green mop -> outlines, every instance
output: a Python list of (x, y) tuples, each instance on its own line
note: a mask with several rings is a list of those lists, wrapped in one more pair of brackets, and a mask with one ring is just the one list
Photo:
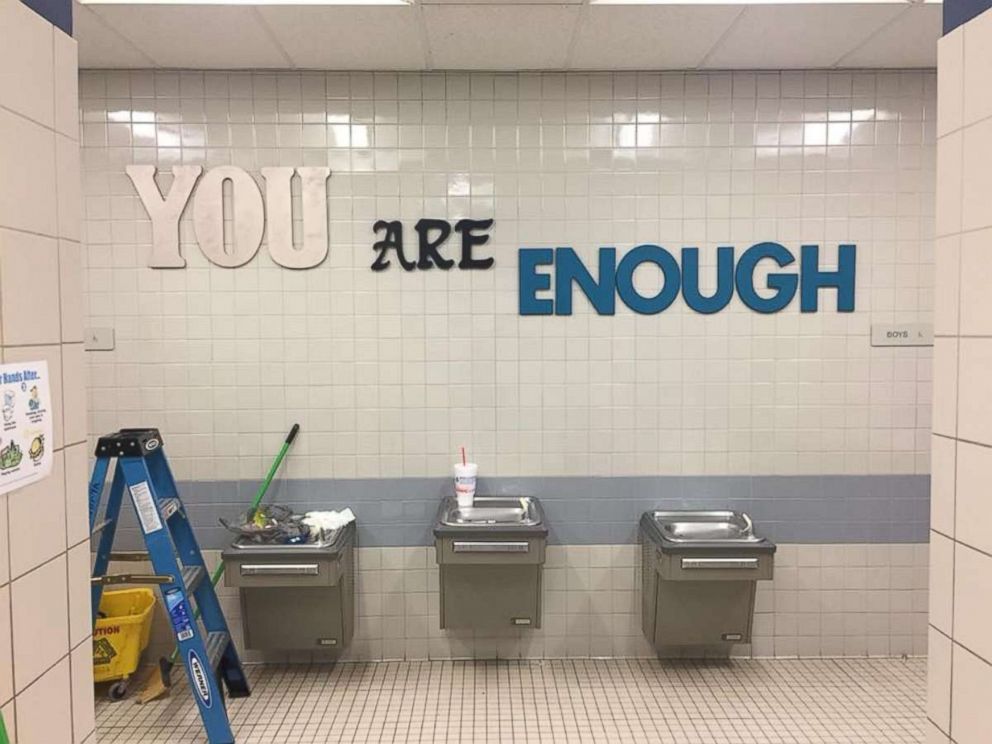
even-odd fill
[[(142, 704), (158, 698), (168, 693), (171, 687), (171, 672), (178, 658), (179, 647), (175, 647), (169, 658), (162, 657), (159, 661), (158, 669), (154, 671), (143, 687), (137, 698), (137, 703)], [(250, 520), (259, 507), (270, 485), (299, 430), (299, 425), (294, 423), (254, 498), (247, 514)], [(225, 567), (221, 560), (211, 577), (211, 582), (215, 587), (223, 575)], [(200, 614), (198, 607), (194, 612), (194, 621)], [(0, 744), (4, 744), (1, 739)]]

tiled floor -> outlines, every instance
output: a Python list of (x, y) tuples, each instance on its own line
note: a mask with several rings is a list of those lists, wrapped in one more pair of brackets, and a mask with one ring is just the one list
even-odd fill
[[(231, 702), (230, 712), (239, 744), (312, 744), (328, 742), (665, 742), (688, 744), (816, 742), (922, 742), (924, 729), (925, 661), (920, 659), (737, 660), (728, 662), (661, 662), (654, 660), (612, 660), (383, 662), (330, 665), (249, 667), (254, 688), (252, 697)], [(126, 702), (98, 704), (97, 722), (100, 744), (203, 742), (198, 716), (184, 685), (174, 690), (171, 698), (142, 707)]]

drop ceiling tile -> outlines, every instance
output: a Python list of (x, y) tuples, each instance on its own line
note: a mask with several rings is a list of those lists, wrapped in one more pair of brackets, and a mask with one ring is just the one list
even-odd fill
[(696, 67), (743, 10), (733, 6), (612, 5), (589, 6), (582, 18), (568, 67), (575, 69), (672, 69)]
[(433, 67), (437, 69), (481, 69), (504, 70), (563, 69), (566, 62), (567, 52), (579, 10), (579, 6), (549, 5), (434, 5), (422, 7), (432, 56)]
[(80, 69), (135, 68), (155, 66), (154, 61), (109, 27), (87, 7), (77, 2), (73, 2), (73, 32), (78, 44), (78, 64)]
[(313, 69), (360, 70), (401, 70), (424, 69), (425, 59), (418, 7), (404, 6), (260, 6), (258, 10), (263, 20), (297, 67)]
[(937, 67), (937, 43), (941, 36), (942, 24), (942, 6), (938, 4), (913, 4), (859, 48), (855, 49), (841, 60), (840, 64), (845, 67), (875, 68), (884, 67), (892, 68)]
[(705, 61), (704, 67), (714, 69), (774, 69), (831, 67), (847, 53), (857, 48), (905, 9), (903, 4), (886, 4), (873, 5), (851, 4), (750, 5)]
[[(162, 67), (203, 69), (288, 68), (287, 60), (260, 21), (255, 6), (209, 5), (146, 5), (110, 5), (90, 6), (92, 11)], [(328, 34), (327, 43), (332, 43), (334, 35)]]

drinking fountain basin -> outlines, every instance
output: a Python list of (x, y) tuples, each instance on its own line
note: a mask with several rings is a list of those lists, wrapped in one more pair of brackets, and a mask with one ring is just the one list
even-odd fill
[(754, 534), (752, 521), (746, 513), (730, 511), (654, 511), (650, 515), (664, 539), (674, 543), (695, 543), (726, 544), (757, 543), (763, 540)]
[(464, 527), (488, 530), (494, 530), (519, 527), (535, 527), (543, 524), (544, 518), (539, 502), (534, 497), (524, 496), (502, 497), (493, 496), (475, 497), (473, 507), (460, 507), (454, 499), (448, 499), (443, 503), (438, 520), (440, 526), (451, 527)]

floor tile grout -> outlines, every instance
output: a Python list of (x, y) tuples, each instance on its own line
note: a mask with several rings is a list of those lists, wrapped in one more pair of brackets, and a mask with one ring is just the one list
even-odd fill
[[(640, 659), (542, 660), (538, 661), (458, 661), (372, 662), (329, 665), (275, 665), (248, 667), (255, 693), (248, 699), (230, 701), (229, 712), (239, 743), (298, 744), (380, 742), (661, 742), (673, 744), (758, 744), (867, 742), (881, 744), (923, 741), (926, 660), (875, 659), (675, 661)], [(168, 699), (143, 706), (102, 701), (96, 707), (99, 741), (109, 744), (200, 744), (205, 741), (193, 702), (182, 682)]]

